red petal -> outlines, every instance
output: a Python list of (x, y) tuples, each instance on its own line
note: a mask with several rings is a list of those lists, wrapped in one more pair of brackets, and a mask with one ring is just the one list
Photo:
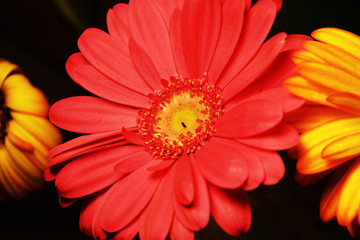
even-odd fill
[(153, 159), (153, 158), (150, 152), (145, 149), (138, 149), (138, 152), (137, 152), (130, 156), (122, 158), (123, 159), (114, 166), (114, 171), (122, 176), (126, 174), (130, 173), (143, 166), (151, 160)]
[(177, 160), (177, 164), (174, 183), (174, 190), (176, 199), (180, 204), (184, 205), (188, 205), (192, 203), (194, 199), (194, 185), (192, 173), (191, 166), (189, 158), (187, 154), (182, 154), (182, 156)]
[(115, 234), (110, 239), (126, 240), (129, 239), (135, 239), (137, 232), (138, 234), (140, 222), (139, 216), (132, 221), (132, 222)]
[(185, 58), (189, 72), (189, 77), (194, 78), (200, 78), (208, 69), (216, 48), (220, 32), (221, 22), (221, 7), (218, 0), (185, 0), (182, 9), (181, 30), (182, 44)]
[(210, 214), (210, 206), (207, 185), (205, 179), (203, 178), (196, 165), (195, 160), (192, 154), (190, 154), (190, 161), (192, 169), (194, 184), (195, 195), (194, 196), (194, 200), (192, 204), (188, 206), (184, 206), (177, 201), (174, 201), (174, 207), (176, 216), (181, 222), (185, 227), (193, 231), (197, 231), (201, 229), (206, 226), (209, 220)]
[[(275, 88), (283, 87), (283, 82), (288, 78), (296, 74), (295, 65), (292, 59), (291, 58), (293, 52), (292, 51), (288, 51), (286, 52), (280, 53), (270, 66), (267, 69), (253, 84), (257, 84), (261, 85), (263, 90), (265, 90)], [(285, 44), (284, 49), (286, 46)]]
[(81, 53), (76, 53), (71, 55), (66, 64), (66, 68), (68, 73), (73, 80), (87, 90), (93, 93), (98, 96), (108, 100), (126, 105), (145, 108), (149, 105), (149, 101), (148, 97), (144, 95), (134, 91), (116, 82), (100, 72), (85, 60), (85, 59)]
[(111, 131), (122, 129), (122, 127), (130, 127), (137, 126), (138, 113), (135, 109), (104, 100), (100, 98), (87, 96), (81, 96), (79, 97), (72, 97), (61, 100), (55, 103), (50, 109), (49, 116), (51, 121), (56, 125), (66, 130), (82, 133), (91, 133)]
[(155, 172), (146, 170), (146, 167), (152, 166), (157, 161), (152, 161), (145, 166), (135, 171), (119, 181), (114, 186), (114, 190), (107, 199), (107, 204), (104, 206), (101, 217), (102, 226), (105, 231), (112, 232), (118, 231), (127, 225), (135, 219), (146, 206), (148, 204), (157, 188), (163, 176), (164, 172), (160, 171)]
[(123, 135), (125, 138), (125, 139), (134, 144), (139, 145), (145, 145), (143, 137), (140, 135), (138, 131), (134, 132), (130, 131), (125, 128), (123, 128), (122, 131)]
[(168, 30), (165, 22), (157, 6), (150, 0), (132, 0), (129, 4), (129, 23), (132, 36), (137, 44), (141, 46), (149, 56), (156, 67), (161, 77), (167, 79), (171, 76), (173, 76), (176, 71), (172, 54)]
[(264, 168), (265, 172), (265, 178), (263, 182), (263, 184), (268, 185), (273, 185), (279, 182), (284, 175), (285, 171), (285, 167), (283, 162), (282, 159), (277, 152), (259, 149), (260, 148), (252, 148), (251, 150), (257, 155), (261, 162)]
[[(124, 159), (129, 158), (138, 154), (144, 147), (132, 146), (123, 146), (116, 148), (112, 148), (96, 152), (79, 157), (70, 162), (61, 170), (57, 176), (55, 184), (60, 195), (67, 198), (75, 198), (90, 194), (100, 190), (112, 184), (122, 176), (122, 172), (113, 170), (115, 165)], [(146, 153), (148, 151), (142, 150)]]
[(160, 10), (161, 14), (167, 25), (167, 26), (171, 25), (169, 23), (172, 13), (178, 9), (179, 9), (182, 7), (183, 3), (184, 0), (170, 0), (172, 1), (166, 0), (155, 0), (154, 2)]
[(82, 206), (80, 217), (79, 221), (80, 229), (85, 235), (89, 236), (93, 236), (94, 238), (105, 239), (107, 234), (101, 229), (99, 221), (99, 215), (107, 197), (112, 190), (111, 188), (99, 192), (86, 198)]
[(115, 37), (125, 46), (127, 46), (130, 34), (129, 32), (128, 19), (128, 14), (129, 8), (128, 4), (120, 3), (113, 7), (113, 9), (110, 9), (107, 14), (107, 18), (106, 20), (109, 33), (111, 35)]
[(250, 227), (251, 223), (251, 211), (248, 197), (245, 191), (239, 190), (240, 189), (232, 190), (221, 189), (209, 184), (209, 191), (211, 206), (211, 213), (215, 220), (222, 229), (229, 234), (233, 236), (237, 236), (248, 231)]
[(146, 52), (131, 38), (130, 37), (129, 43), (129, 47), (130, 55), (135, 66), (138, 71), (145, 80), (153, 90), (160, 89), (161, 89), (161, 85), (160, 81), (161, 77), (154, 64), (151, 60)]
[(268, 34), (275, 19), (276, 13), (276, 8), (275, 4), (270, 1), (260, 1), (253, 6), (245, 14), (244, 24), (242, 30), (239, 41), (229, 62), (222, 75), (217, 83), (220, 88), (225, 87), (248, 63), (252, 59), (254, 55), (258, 50)]
[(159, 171), (164, 170), (168, 168), (174, 164), (175, 160), (176, 159), (169, 159), (171, 160), (166, 160), (162, 161), (156, 160), (159, 162), (156, 165), (146, 168), (147, 170), (152, 171)]
[(184, 52), (181, 40), (182, 36), (181, 29), (181, 12), (179, 9), (175, 9), (172, 14), (171, 16), (169, 29), (170, 41), (172, 49), (174, 55), (174, 59), (178, 74), (181, 76), (189, 76), (188, 71), (185, 60)]
[(47, 157), (52, 158), (48, 165), (53, 166), (61, 163), (74, 157), (97, 151), (108, 148), (121, 146), (129, 143), (123, 139), (125, 138), (121, 135), (121, 131), (114, 131), (116, 132), (101, 133), (88, 135), (84, 135), (69, 141), (57, 146), (50, 151)]
[(148, 93), (153, 91), (140, 76), (137, 72), (131, 60), (129, 53), (128, 46), (123, 44), (116, 38), (98, 29), (89, 28), (81, 35), (78, 41), (78, 45), (81, 52), (88, 61), (98, 70), (110, 78), (124, 86), (147, 95)]
[(169, 232), (174, 214), (173, 203), (173, 187), (174, 182), (175, 168), (173, 168), (167, 172), (162, 181), (159, 185), (152, 199), (146, 209), (144, 213), (142, 213), (140, 220), (140, 228), (139, 235), (142, 240), (147, 240), (165, 239)]
[(243, 155), (237, 148), (237, 143), (231, 140), (214, 137), (207, 141), (205, 145), (201, 149), (196, 152), (196, 161), (200, 171), (203, 176), (210, 182), (215, 185), (219, 187), (226, 188), (236, 188), (241, 186), (248, 177), (248, 168), (245, 157)]
[(253, 136), (264, 132), (274, 127), (280, 123), (283, 117), (283, 112), (281, 108), (278, 104), (271, 101), (261, 100), (255, 100), (243, 102), (233, 106), (225, 111), (223, 115), (218, 119), (215, 126), (216, 128), (216, 135), (218, 136), (230, 138), (239, 138)]
[(297, 34), (291, 34), (287, 36), (287, 40), (286, 44), (282, 50), (283, 51), (299, 50), (303, 49), (303, 45), (304, 41), (310, 41), (313, 39), (310, 37), (305, 35)]
[(296, 146), (299, 140), (299, 133), (292, 126), (285, 124), (280, 124), (272, 129), (266, 132), (252, 137), (244, 138), (239, 139), (239, 141), (248, 145), (254, 146), (258, 148), (277, 151), (280, 150), (285, 150)]
[(279, 54), (281, 50), (284, 46), (286, 42), (286, 33), (281, 33), (276, 35), (266, 42), (259, 50), (248, 65), (225, 87), (222, 92), (225, 102), (232, 98), (253, 82), (271, 65)]
[(59, 205), (64, 208), (69, 206), (76, 202), (79, 198), (65, 198), (61, 196), (59, 196)]
[(175, 217), (174, 217), (170, 234), (170, 238), (173, 240), (194, 240), (195, 236), (195, 234), (187, 228)]
[(220, 36), (217, 45), (209, 70), (208, 74), (209, 78), (209, 82), (211, 85), (215, 83), (231, 56), (238, 42), (242, 27), (245, 8), (245, 4), (243, 0), (238, 1), (225, 1), (222, 5), (222, 18)]
[(245, 183), (240, 187), (244, 190), (252, 190), (258, 187), (263, 181), (265, 177), (265, 173), (264, 168), (259, 157), (253, 152), (251, 148), (245, 145), (238, 143), (235, 147), (241, 152), (243, 156), (247, 156), (245, 158), (248, 168), (248, 176)]

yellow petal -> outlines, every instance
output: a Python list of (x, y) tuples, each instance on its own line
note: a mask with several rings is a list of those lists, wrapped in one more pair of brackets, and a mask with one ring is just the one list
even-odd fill
[(4, 81), (8, 76), (8, 75), (14, 71), (18, 70), (18, 66), (7, 61), (2, 59), (0, 59), (0, 86), (2, 86)]
[(32, 135), (47, 148), (50, 149), (62, 142), (62, 137), (60, 132), (47, 118), (31, 115), (16, 112), (12, 112), (11, 115), (14, 121), (15, 121), (24, 129)]
[(360, 177), (360, 160), (357, 160), (351, 167), (350, 171), (345, 175), (346, 179), (342, 188), (341, 193), (337, 214), (337, 218), (340, 225), (344, 226), (348, 225), (353, 221), (357, 214), (360, 208), (360, 193), (359, 189)]
[(316, 30), (311, 34), (313, 38), (323, 42), (329, 44), (336, 46), (343, 49), (347, 52), (350, 53), (359, 59), (360, 59), (360, 37), (354, 34), (344, 30), (333, 28), (323, 28)]
[(317, 85), (300, 76), (295, 76), (285, 80), (284, 85), (291, 93), (299, 97), (309, 101), (325, 105), (333, 106), (327, 101), (327, 98), (330, 94), (334, 92), (334, 91), (323, 86)]
[(29, 175), (31, 177), (40, 178), (43, 176), (43, 172), (35, 165), (37, 164), (32, 163), (30, 159), (27, 158), (25, 154), (16, 147), (7, 139), (5, 139), (5, 147), (8, 152), (8, 153), (12, 160), (19, 168), (23, 169), (25, 173)]
[(45, 169), (48, 163), (47, 159), (44, 157), (48, 154), (49, 149), (45, 146), (36, 138), (19, 125), (16, 121), (12, 120), (8, 122), (8, 136), (9, 136), (8, 140), (21, 151), (26, 155), (28, 159), (32, 161), (36, 166), (43, 170)]
[(297, 65), (296, 67), (300, 75), (312, 82), (319, 85), (327, 88), (335, 92), (347, 92), (355, 94), (360, 96), (360, 80), (356, 77), (351, 74), (340, 69), (338, 69), (323, 63), (308, 62), (304, 62)]
[(322, 59), (330, 65), (337, 68), (341, 69), (359, 78), (360, 78), (360, 60), (338, 47), (320, 42), (314, 41), (306, 41), (303, 45), (305, 49), (309, 51), (309, 54), (313, 54)]
[(336, 140), (327, 145), (324, 149), (322, 153), (323, 158), (324, 158), (331, 161), (332, 160), (340, 159), (345, 158), (349, 158), (354, 157), (360, 154), (360, 132), (355, 132), (357, 133), (350, 134)]
[(349, 159), (334, 159), (330, 161), (322, 156), (324, 150), (326, 146), (335, 141), (344, 137), (352, 134), (356, 132), (360, 132), (360, 118), (351, 118), (347, 119), (342, 119), (329, 122), (313, 129), (301, 135), (299, 143), (296, 149), (300, 154), (297, 166), (298, 171), (304, 174), (312, 174), (324, 171), (339, 165)]
[(25, 113), (30, 113), (36, 115), (43, 116), (47, 116), (49, 106), (46, 98), (42, 92), (38, 89), (32, 86), (24, 76), (17, 74), (9, 76), (3, 85), (2, 90), (5, 96), (5, 105), (12, 110), (13, 110)]
[(360, 96), (345, 92), (340, 92), (332, 94), (327, 98), (328, 102), (332, 104), (338, 108), (348, 112), (360, 115)]

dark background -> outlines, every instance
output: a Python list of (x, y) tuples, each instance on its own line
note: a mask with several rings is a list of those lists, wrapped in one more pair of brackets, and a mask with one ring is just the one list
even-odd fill
[[(8, 1), (0, 0), (0, 58), (5, 58), (19, 65), (33, 84), (42, 90), (47, 96), (51, 104), (58, 100), (71, 96), (87, 94), (68, 77), (64, 67), (66, 60), (72, 53), (77, 52), (77, 40), (84, 28), (95, 27), (106, 30), (106, 10), (120, 1), (110, 0), (40, 0), (36, 1), (26, 0), (16, 0)], [(237, 238), (230, 237), (221, 230), (212, 220), (208, 226), (196, 234), (196, 239), (239, 239), (244, 240), (265, 239), (315, 239), (319, 240), (340, 239), (351, 239), (346, 229), (337, 225), (335, 220), (328, 223), (322, 223), (319, 219), (319, 201), (327, 179), (310, 186), (298, 186), (294, 181), (295, 161), (284, 157), (286, 172), (285, 176), (278, 185), (261, 187), (249, 193), (251, 202), (253, 217), (252, 225), (249, 232)], [(0, 240), (25, 239), (80, 239), (93, 239), (85, 236), (79, 231), (78, 222), (81, 202), (64, 209), (59, 206), (58, 197), (53, 182), (46, 183), (43, 190), (30, 194), (26, 199), (16, 200), (0, 203)], [(282, 31), (289, 33), (299, 33), (308, 35), (314, 30), (321, 27), (339, 27), (360, 35), (360, 24), (358, 0), (283, 0), (283, 6), (269, 36)], [(74, 15), (69, 16), (62, 6), (65, 2), (69, 2)], [(63, 131), (65, 140), (70, 140), (74, 135)]]

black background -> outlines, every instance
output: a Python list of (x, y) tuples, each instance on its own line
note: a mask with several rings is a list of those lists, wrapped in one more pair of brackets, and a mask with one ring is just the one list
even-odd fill
[[(95, 27), (106, 30), (106, 10), (120, 1), (110, 0), (69, 0), (79, 20), (75, 23), (68, 19), (59, 6), (59, 2), (65, 0), (16, 0), (8, 1), (0, 0), (0, 58), (5, 58), (19, 65), (33, 84), (42, 90), (48, 98), (51, 104), (58, 100), (71, 96), (88, 94), (73, 82), (68, 76), (64, 67), (66, 60), (72, 53), (77, 52), (77, 40), (84, 28)], [(346, 229), (337, 225), (335, 220), (328, 223), (322, 223), (319, 219), (319, 203), (322, 191), (326, 183), (327, 178), (310, 186), (298, 186), (294, 181), (295, 161), (289, 159), (283, 154), (286, 167), (286, 174), (279, 184), (272, 186), (261, 187), (249, 193), (251, 202), (253, 217), (252, 225), (249, 232), (236, 238), (231, 237), (224, 233), (212, 220), (205, 229), (197, 233), (196, 239), (239, 239), (244, 240), (265, 239), (315, 239), (320, 240), (337, 239), (341, 240), (351, 239)], [(17, 239), (93, 239), (85, 236), (79, 231), (78, 222), (81, 202), (64, 209), (59, 206), (58, 197), (53, 182), (46, 183), (43, 190), (30, 194), (27, 198), (0, 203), (0, 240)], [(269, 36), (282, 31), (290, 34), (297, 33), (309, 35), (313, 30), (322, 27), (338, 27), (360, 35), (360, 24), (358, 0), (344, 0), (340, 1), (330, 0), (283, 0), (283, 6)], [(63, 132), (66, 141), (75, 136), (67, 132)]]

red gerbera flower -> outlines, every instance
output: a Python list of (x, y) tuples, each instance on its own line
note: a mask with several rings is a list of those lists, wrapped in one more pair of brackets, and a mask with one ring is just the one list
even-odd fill
[(66, 65), (69, 75), (81, 86), (98, 96), (71, 97), (58, 102), (51, 107), (50, 116), (53, 123), (66, 130), (88, 134), (72, 140), (53, 149), (49, 155), (52, 159), (45, 175), (47, 180), (55, 180), (63, 207), (85, 196), (85, 201), (80, 217), (80, 224), (82, 231), (97, 238), (132, 239), (138, 232), (141, 239), (163, 239), (168, 236), (173, 239), (194, 239), (194, 233), (207, 225), (210, 213), (223, 230), (232, 235), (238, 235), (250, 229), (251, 213), (246, 191), (257, 188), (261, 183), (268, 185), (277, 183), (284, 175), (284, 166), (280, 157), (275, 151), (294, 147), (298, 140), (298, 132), (282, 122), (283, 114), (298, 108), (304, 102), (292, 96), (282, 85), (283, 80), (294, 74), (294, 67), (290, 57), (292, 50), (300, 48), (303, 36), (287, 36), (284, 32), (276, 35), (263, 44), (282, 1), (268, 0), (259, 0), (253, 7), (250, 0), (132, 0), (129, 5), (120, 4), (109, 10), (107, 19), (109, 34), (97, 29), (87, 29), (78, 40), (80, 52), (71, 56)]

